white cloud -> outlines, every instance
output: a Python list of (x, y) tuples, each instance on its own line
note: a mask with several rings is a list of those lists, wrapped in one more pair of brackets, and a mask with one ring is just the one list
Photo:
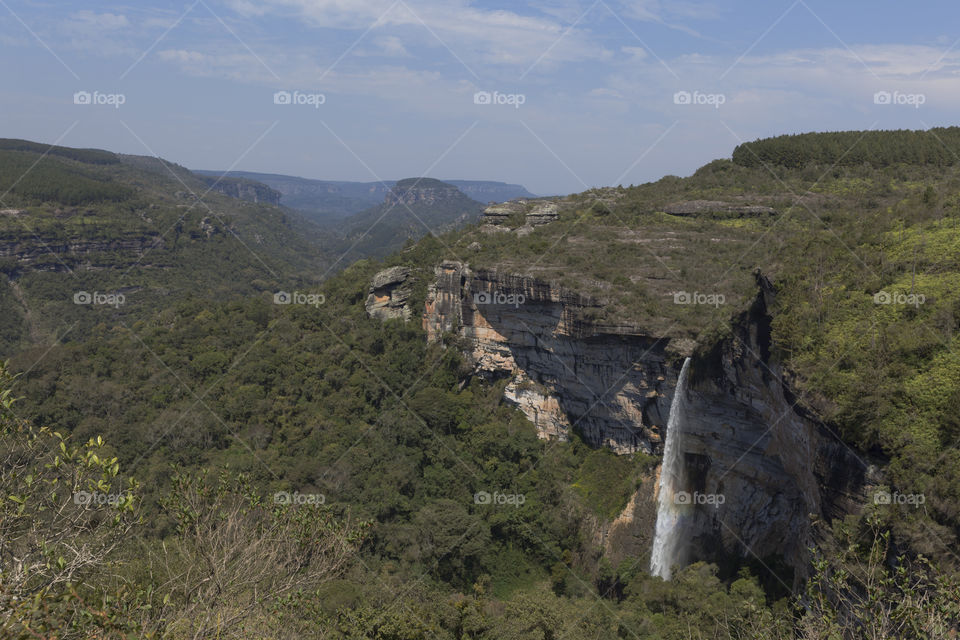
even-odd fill
[(648, 51), (642, 47), (638, 47), (629, 46), (625, 47), (620, 48), (624, 53), (628, 55), (631, 60), (641, 60), (646, 59), (649, 55)]
[(372, 56), (381, 56), (395, 58), (407, 58), (411, 56), (404, 43), (399, 37), (393, 36), (378, 36), (371, 41), (371, 46), (359, 48), (353, 52), (357, 55), (369, 57)]
[(692, 36), (700, 37), (700, 33), (683, 22), (693, 19), (703, 20), (719, 18), (720, 10), (711, 2), (699, 2), (676, 0), (665, 2), (661, 0), (624, 0), (613, 10), (621, 10), (625, 17), (638, 20), (657, 23)]
[(549, 15), (529, 16), (510, 11), (482, 9), (465, 0), (428, 0), (422, 1), (394, 0), (266, 0), (255, 5), (245, 0), (232, 0), (229, 6), (243, 15), (263, 15), (270, 12), (298, 18), (312, 27), (361, 30), (373, 27), (374, 32), (386, 29), (409, 29), (406, 33), (415, 34), (421, 44), (449, 47), (454, 55), (470, 63), (530, 65), (543, 55), (546, 62), (600, 59), (610, 53), (591, 43), (586, 33), (575, 29), (566, 34), (567, 24)]
[(90, 52), (99, 55), (130, 55), (135, 48), (131, 44), (131, 25), (126, 15), (108, 12), (98, 13), (87, 9), (70, 14), (67, 18), (58, 17), (52, 24), (55, 35), (48, 36), (52, 47), (62, 47), (74, 51)]
[(125, 15), (110, 13), (104, 13), (98, 14), (92, 11), (87, 10), (84, 10), (71, 14), (70, 20), (74, 27), (83, 31), (105, 31), (121, 29), (128, 27), (130, 23)]

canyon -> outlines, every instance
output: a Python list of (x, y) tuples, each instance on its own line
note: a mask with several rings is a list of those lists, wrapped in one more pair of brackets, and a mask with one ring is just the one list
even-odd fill
[[(645, 335), (630, 325), (597, 325), (589, 320), (601, 302), (532, 278), (472, 267), (447, 260), (434, 268), (422, 310), (408, 308), (413, 276), (406, 270), (394, 268), (375, 277), (367, 311), (380, 319), (420, 317), (430, 342), (452, 333), (462, 338), (474, 375), (489, 381), (507, 380), (503, 399), (517, 407), (534, 424), (541, 439), (569, 440), (575, 433), (592, 447), (607, 447), (619, 454), (663, 455), (667, 425), (683, 361), (690, 357), (689, 385), (685, 399), (684, 438), (677, 453), (682, 473), (674, 488), (684, 501), (684, 536), (690, 561), (752, 561), (790, 568), (796, 582), (805, 576), (809, 548), (819, 540), (819, 525), (858, 511), (869, 485), (877, 482), (875, 467), (846, 443), (796, 396), (772, 352), (770, 322), (776, 287), (761, 273), (755, 273), (757, 293), (750, 306), (732, 319), (732, 333), (715, 344), (695, 347), (687, 340)], [(650, 555), (658, 481), (645, 480), (619, 517), (603, 529), (600, 541), (611, 555)]]

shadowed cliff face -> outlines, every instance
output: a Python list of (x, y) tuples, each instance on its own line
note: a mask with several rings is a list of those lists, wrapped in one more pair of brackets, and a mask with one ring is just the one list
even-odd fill
[[(771, 360), (768, 304), (774, 289), (764, 277), (757, 277), (760, 290), (752, 308), (735, 319), (733, 335), (714, 346), (711, 351), (694, 358), (683, 449), (685, 473), (684, 485), (693, 519), (690, 558), (722, 562), (729, 557), (784, 563), (798, 574), (805, 571), (807, 550), (814, 540), (811, 518), (828, 521), (858, 509), (867, 468), (860, 455), (836, 438), (830, 428), (795, 401), (778, 365)], [(680, 360), (669, 345), (670, 339), (633, 334), (631, 327), (600, 327), (587, 321), (596, 303), (532, 279), (472, 270), (459, 263), (446, 262), (436, 269), (437, 281), (429, 291), (423, 321), (431, 341), (444, 332), (455, 332), (467, 340), (477, 376), (511, 379), (504, 394), (535, 424), (541, 437), (566, 439), (574, 429), (592, 446), (607, 446), (620, 453), (640, 451), (660, 453)], [(635, 518), (634, 513), (648, 512), (656, 482), (645, 483), (606, 538), (607, 546), (630, 540), (632, 555), (649, 553), (650, 534), (630, 529), (649, 526), (648, 518)]]
[(841, 441), (830, 428), (805, 409), (791, 393), (780, 366), (770, 359), (770, 319), (767, 305), (774, 291), (768, 280), (759, 277), (760, 292), (751, 309), (734, 322), (734, 335), (715, 347), (710, 354), (695, 361), (694, 378), (688, 401), (683, 451), (686, 463), (686, 490), (696, 514), (692, 543), (694, 557), (722, 562), (726, 555), (765, 561), (781, 559), (800, 574), (807, 569), (807, 549), (815, 543), (812, 519), (828, 521), (859, 509), (868, 466), (861, 455)]

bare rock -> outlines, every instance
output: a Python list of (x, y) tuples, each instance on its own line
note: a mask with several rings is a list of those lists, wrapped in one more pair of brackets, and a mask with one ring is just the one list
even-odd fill
[(412, 311), (409, 306), (410, 291), (410, 270), (405, 267), (397, 266), (378, 272), (372, 279), (366, 305), (367, 312), (370, 317), (382, 320), (401, 318), (408, 321), (412, 315)]
[(520, 199), (491, 205), (485, 209), (481, 221), (481, 225), (502, 225), (506, 223), (511, 215), (523, 212), (526, 206), (527, 201)]
[(550, 223), (559, 219), (559, 206), (554, 202), (547, 202), (536, 205), (531, 211), (526, 214), (526, 224), (532, 226), (537, 226)]

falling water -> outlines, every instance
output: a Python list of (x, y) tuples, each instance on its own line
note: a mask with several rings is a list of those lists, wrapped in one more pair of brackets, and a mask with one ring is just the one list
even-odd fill
[(670, 580), (672, 567), (682, 561), (681, 556), (683, 551), (682, 530), (680, 526), (683, 507), (675, 503), (675, 495), (682, 490), (683, 466), (682, 454), (680, 450), (683, 433), (683, 417), (686, 407), (685, 397), (690, 357), (683, 362), (669, 413), (659, 485), (658, 510), (653, 547), (651, 553), (650, 568), (651, 574), (659, 576), (665, 580)]

